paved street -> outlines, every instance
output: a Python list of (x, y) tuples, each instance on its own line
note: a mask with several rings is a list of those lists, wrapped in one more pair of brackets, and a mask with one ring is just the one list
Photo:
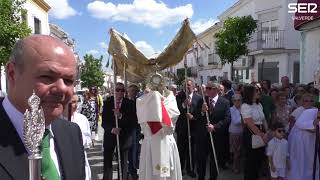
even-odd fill
[[(102, 130), (98, 132), (100, 140), (95, 142), (95, 146), (88, 151), (87, 153), (89, 162), (91, 167), (92, 175), (92, 180), (101, 180), (103, 176), (103, 164), (102, 147), (102, 143), (101, 138), (103, 134), (103, 130)], [(236, 175), (231, 172), (231, 170), (225, 170), (220, 172), (222, 173), (218, 179), (219, 180), (239, 180), (243, 179), (243, 175)], [(117, 174), (116, 167), (117, 162), (113, 162), (114, 166), (114, 170), (113, 179), (117, 179)], [(197, 178), (191, 178), (187, 176), (186, 176), (182, 179), (185, 180), (194, 180)], [(261, 178), (261, 180), (267, 180), (267, 178)]]

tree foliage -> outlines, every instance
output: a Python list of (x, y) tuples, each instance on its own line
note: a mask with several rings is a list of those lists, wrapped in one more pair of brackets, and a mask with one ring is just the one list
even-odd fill
[(89, 54), (91, 55), (86, 54), (84, 57), (84, 61), (85, 61), (83, 66), (81, 69), (80, 78), (82, 82), (81, 82), (82, 87), (87, 87), (89, 88), (94, 86), (98, 87), (102, 87), (104, 82), (104, 73), (102, 69), (102, 62), (103, 56), (99, 56), (101, 57), (98, 59), (93, 57), (93, 55)]
[(22, 6), (25, 2), (25, 0), (0, 0), (0, 66), (5, 65), (7, 62), (9, 58), (11, 52), (14, 45), (17, 40), (27, 36), (31, 33), (31, 29), (28, 27), (27, 22), (23, 20), (23, 17), (25, 17), (27, 12)]
[(250, 39), (251, 35), (255, 30), (257, 28), (257, 24), (255, 20), (250, 16), (243, 16), (241, 17), (231, 17), (227, 18), (224, 22), (223, 28), (217, 33), (214, 35), (217, 39), (216, 44), (216, 51), (219, 56), (221, 60), (222, 65), (227, 63), (231, 63), (231, 69), (234, 63), (240, 56), (248, 54), (247, 44)]

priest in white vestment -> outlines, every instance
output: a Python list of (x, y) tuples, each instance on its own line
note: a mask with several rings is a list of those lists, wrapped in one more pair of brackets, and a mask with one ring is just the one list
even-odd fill
[[(315, 143), (316, 134), (315, 133), (315, 128), (313, 122), (317, 117), (318, 109), (314, 108), (304, 110), (296, 121), (289, 135), (288, 139), (290, 162), (290, 169), (288, 173), (287, 180), (312, 180), (313, 168), (314, 159)], [(320, 178), (319, 177), (319, 163), (317, 163), (316, 174), (316, 179)]]
[(172, 92), (167, 90), (164, 94), (167, 96), (164, 96), (157, 91), (151, 91), (138, 98), (136, 103), (138, 122), (140, 125), (144, 135), (144, 139), (142, 143), (141, 148), (139, 170), (139, 180), (182, 180), (182, 176), (179, 155), (175, 140), (173, 136), (175, 123), (180, 113), (178, 109), (175, 97)]

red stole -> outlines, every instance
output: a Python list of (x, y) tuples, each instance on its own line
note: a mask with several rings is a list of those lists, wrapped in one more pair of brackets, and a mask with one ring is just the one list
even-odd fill
[[(173, 126), (171, 124), (171, 120), (167, 111), (164, 105), (163, 101), (161, 101), (162, 117), (162, 123), (167, 126), (169, 127)], [(152, 134), (156, 134), (162, 127), (161, 122), (147, 122), (151, 130)]]

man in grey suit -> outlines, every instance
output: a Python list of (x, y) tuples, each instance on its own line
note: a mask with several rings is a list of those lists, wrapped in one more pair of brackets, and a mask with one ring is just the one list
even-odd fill
[[(228, 100), (218, 95), (219, 89), (219, 84), (209, 81), (206, 86), (206, 91), (205, 104), (202, 99), (199, 107), (202, 112), (201, 118), (197, 122), (197, 134), (196, 132), (197, 140), (196, 142), (197, 148), (198, 161), (197, 164), (198, 180), (204, 180), (206, 171), (206, 161), (208, 154), (210, 158), (210, 180), (216, 180), (217, 176), (216, 166), (214, 161), (214, 157), (210, 140), (209, 133), (212, 133), (218, 161), (218, 163), (222, 163), (224, 154), (223, 144), (228, 142), (224, 142), (225, 131), (226, 127), (230, 122), (230, 115), (229, 104)], [(210, 123), (207, 123), (205, 112), (208, 111)]]
[(63, 112), (63, 108), (71, 99), (73, 93), (75, 77), (77, 72), (76, 67), (76, 62), (73, 52), (61, 41), (55, 38), (44, 35), (33, 35), (18, 41), (14, 47), (9, 61), (6, 68), (8, 83), (8, 96), (0, 100), (0, 180), (25, 180), (29, 177), (28, 164), (28, 153), (24, 146), (23, 135), (23, 114), (28, 107), (27, 99), (29, 98), (34, 90), (36, 95), (40, 97), (41, 101), (40, 105), (44, 111), (46, 130), (42, 145), (46, 144), (47, 147), (42, 147), (42, 167), (41, 172), (46, 180), (85, 180), (85, 159), (81, 133), (79, 126), (75, 124), (59, 118)]

